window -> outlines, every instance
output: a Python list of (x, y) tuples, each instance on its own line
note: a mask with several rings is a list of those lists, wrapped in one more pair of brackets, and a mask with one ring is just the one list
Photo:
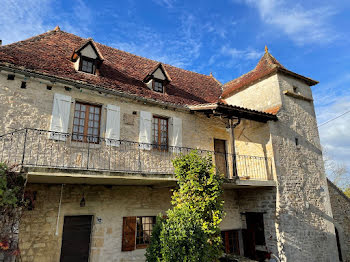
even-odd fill
[(73, 129), (72, 140), (76, 141), (85, 142), (99, 143), (100, 121), (101, 111), (101, 107), (99, 106), (84, 103), (76, 102), (75, 107), (73, 125)]
[(95, 74), (95, 60), (90, 58), (85, 57), (81, 57), (80, 67), (80, 71), (92, 74)]
[(150, 239), (153, 228), (153, 226), (155, 223), (156, 217), (152, 216), (148, 216), (150, 217), (137, 217), (136, 220), (136, 248), (145, 248), (150, 243)]
[(150, 242), (150, 238), (152, 233), (153, 227), (156, 221), (156, 216), (140, 216), (138, 217), (123, 217), (122, 251), (131, 251), (137, 248), (146, 248)]
[(154, 116), (153, 119), (153, 147), (157, 149), (163, 150), (167, 150), (168, 146), (168, 120), (169, 119), (156, 116)]
[(227, 254), (231, 254), (240, 255), (239, 238), (239, 234), (238, 230), (231, 230), (227, 231), (223, 231), (221, 232), (221, 236), (223, 241), (224, 251)]
[(159, 80), (155, 79), (153, 81), (153, 90), (157, 92), (163, 93), (163, 82)]

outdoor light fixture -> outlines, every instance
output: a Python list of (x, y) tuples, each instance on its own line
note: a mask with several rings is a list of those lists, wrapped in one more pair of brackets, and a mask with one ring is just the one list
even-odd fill
[(85, 198), (83, 193), (83, 196), (80, 202), (80, 207), (85, 207)]

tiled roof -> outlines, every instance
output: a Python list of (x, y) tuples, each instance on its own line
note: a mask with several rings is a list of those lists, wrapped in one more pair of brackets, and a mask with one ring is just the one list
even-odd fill
[(98, 86), (131, 94), (137, 96), (163, 102), (182, 105), (192, 105), (217, 102), (222, 92), (221, 86), (213, 77), (200, 74), (182, 69), (166, 64), (162, 64), (171, 78), (171, 82), (165, 88), (166, 92), (163, 94), (152, 91), (144, 84), (143, 80), (147, 74), (159, 64), (159, 62), (138, 56), (113, 48), (97, 43), (95, 43), (104, 60), (100, 67), (98, 75), (91, 75), (76, 71), (71, 60), (72, 53), (84, 44), (87, 40), (72, 34), (57, 29), (28, 39), (0, 47), (0, 63), (4, 64), (8, 63), (17, 67), (21, 67), (41, 73), (72, 80), (80, 81)]
[(303, 76), (295, 73), (287, 69), (274, 58), (266, 49), (265, 53), (258, 63), (256, 67), (251, 71), (223, 85), (223, 89), (222, 98), (225, 98), (253, 84), (261, 79), (270, 75), (278, 71), (279, 72), (283, 73), (302, 80), (311, 86), (317, 84), (318, 82), (309, 78)]

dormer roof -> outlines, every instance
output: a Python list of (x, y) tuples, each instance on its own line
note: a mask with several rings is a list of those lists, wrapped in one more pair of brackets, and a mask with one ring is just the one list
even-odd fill
[[(159, 69), (163, 75), (165, 81), (170, 82), (171, 80), (171, 79), (168, 73), (162, 63), (158, 63), (145, 77), (143, 81), (146, 82), (153, 78), (158, 78), (155, 75), (156, 71)], [(161, 80), (163, 80), (162, 78)]]
[(223, 85), (223, 89), (222, 98), (226, 98), (234, 93), (238, 92), (246, 88), (260, 80), (277, 72), (279, 72), (293, 77), (299, 79), (303, 81), (311, 87), (319, 82), (312, 79), (298, 74), (291, 71), (287, 69), (275, 58), (271, 55), (265, 46), (265, 52), (256, 66), (253, 70), (231, 81), (230, 81)]
[(96, 56), (96, 59), (103, 61), (104, 59), (102, 54), (99, 50), (97, 46), (92, 38), (89, 38), (84, 42), (76, 49), (74, 51), (72, 55), (72, 59), (74, 62), (77, 58), (77, 56), (80, 56), (84, 49), (88, 47), (90, 45), (94, 52)]

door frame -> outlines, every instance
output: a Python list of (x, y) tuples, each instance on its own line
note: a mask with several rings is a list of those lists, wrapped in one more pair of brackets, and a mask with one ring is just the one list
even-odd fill
[(89, 252), (88, 261), (90, 261), (91, 257), (91, 251), (92, 237), (94, 228), (95, 214), (78, 214), (76, 213), (70, 214), (69, 213), (67, 214), (62, 215), (61, 219), (62, 223), (60, 235), (61, 235), (61, 238), (59, 252), (59, 260), (60, 262), (62, 251), (63, 234), (64, 224), (64, 219), (65, 217), (80, 216), (91, 216), (91, 224), (89, 244)]
[[(215, 138), (214, 136), (213, 140), (214, 154), (214, 159), (215, 157), (215, 140), (217, 140), (224, 141), (225, 145), (225, 163), (226, 175), (225, 173), (226, 177), (224, 178), (230, 178), (230, 172), (228, 162), (227, 156), (228, 152), (228, 141), (227, 139)], [(215, 166), (216, 164), (216, 158), (215, 160)]]

